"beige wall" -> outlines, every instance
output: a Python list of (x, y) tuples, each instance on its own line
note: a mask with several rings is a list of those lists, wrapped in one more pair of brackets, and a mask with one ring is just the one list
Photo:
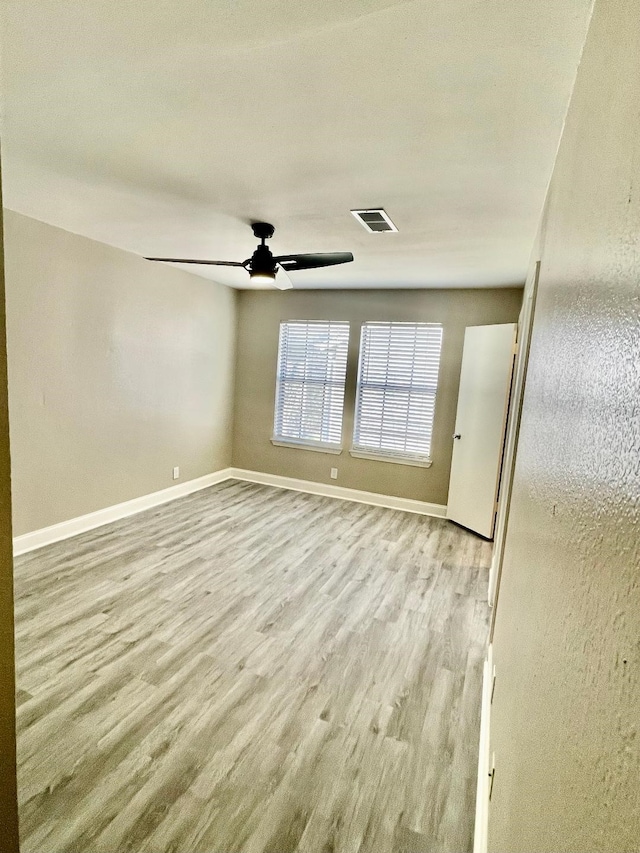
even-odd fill
[(2, 218), (0, 215), (0, 832), (2, 850), (8, 853), (19, 853), (16, 775), (15, 705), (13, 579), (11, 499), (11, 480), (9, 440), (6, 341), (5, 336), (5, 309)]
[(597, 0), (553, 178), (542, 228), (542, 265), (494, 644), (497, 677), (492, 712), (491, 747), (496, 753), (496, 774), (490, 811), (489, 849), (497, 853), (629, 853), (640, 849), (640, 245), (640, 0)]
[[(236, 375), (233, 464), (237, 467), (446, 505), (464, 330), (466, 326), (517, 321), (522, 293), (520, 289), (491, 289), (487, 290), (323, 291), (244, 291), (240, 294)], [(354, 458), (348, 454), (352, 432), (360, 326), (366, 320), (417, 321), (440, 322), (444, 325), (443, 345), (432, 449), (433, 464), (429, 469)], [(324, 319), (349, 320), (351, 325), (343, 429), (344, 452), (339, 456), (311, 451), (273, 446), (270, 441), (272, 435), (279, 327), (280, 321), (288, 319)], [(330, 480), (330, 467), (338, 467), (338, 481)]]
[(231, 443), (236, 293), (226, 287), (6, 211), (5, 238), (10, 407), (15, 535), (31, 531), (171, 486), (173, 466), (179, 466), (182, 482), (230, 465)]

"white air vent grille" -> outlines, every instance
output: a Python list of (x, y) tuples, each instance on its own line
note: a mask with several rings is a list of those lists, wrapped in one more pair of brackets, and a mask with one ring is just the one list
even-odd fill
[(351, 212), (354, 216), (366, 230), (373, 233), (386, 232), (398, 232), (397, 228), (383, 209), (370, 209), (366, 210), (352, 210)]

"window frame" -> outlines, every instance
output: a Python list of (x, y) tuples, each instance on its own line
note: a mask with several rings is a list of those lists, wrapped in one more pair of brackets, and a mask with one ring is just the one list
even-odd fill
[[(352, 439), (351, 447), (349, 453), (353, 457), (389, 463), (428, 468), (433, 464), (432, 452), (433, 448), (433, 435), (435, 424), (436, 408), (442, 360), (442, 351), (444, 336), (444, 327), (442, 323), (421, 321), (378, 321), (366, 321), (361, 324), (354, 412)], [(425, 326), (440, 329), (440, 334), (437, 369), (435, 377), (435, 389), (433, 395), (433, 413), (430, 424), (431, 430), (428, 454), (404, 452), (382, 447), (378, 449), (367, 447), (356, 442), (361, 423), (362, 396), (361, 391), (363, 385), (362, 376), (364, 364), (363, 355), (365, 351), (364, 341), (367, 327), (376, 325), (383, 326)], [(409, 395), (413, 386), (408, 386)]]
[[(273, 414), (273, 426), (271, 438), (271, 443), (276, 446), (340, 455), (343, 450), (343, 439), (346, 387), (351, 324), (348, 320), (288, 319), (279, 322), (275, 391)], [(340, 443), (321, 441), (309, 438), (299, 438), (277, 434), (277, 427), (279, 415), (279, 405), (281, 401), (281, 388), (283, 383), (282, 370), (282, 343), (283, 327), (297, 324), (308, 326), (317, 325), (332, 326), (341, 326), (346, 328), (346, 337), (344, 361), (344, 373), (342, 383), (342, 395), (340, 415)], [(307, 380), (303, 378), (300, 383), (303, 387)]]

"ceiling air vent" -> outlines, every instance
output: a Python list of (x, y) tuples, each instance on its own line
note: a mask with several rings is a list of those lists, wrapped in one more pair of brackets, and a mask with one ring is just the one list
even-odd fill
[(366, 210), (350, 210), (354, 216), (367, 231), (372, 232), (398, 232), (397, 228), (383, 209), (370, 209)]

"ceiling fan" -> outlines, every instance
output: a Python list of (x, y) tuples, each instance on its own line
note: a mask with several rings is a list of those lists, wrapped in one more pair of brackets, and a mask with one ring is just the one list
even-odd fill
[(272, 224), (261, 222), (256, 222), (251, 225), (255, 237), (261, 241), (251, 257), (242, 262), (151, 257), (146, 260), (186, 264), (218, 265), (222, 266), (241, 267), (248, 271), (252, 282), (271, 284), (282, 290), (294, 287), (287, 273), (293, 271), (317, 268), (346, 263), (353, 261), (353, 254), (349, 252), (304, 254), (273, 256), (265, 241), (273, 236), (275, 229)]

